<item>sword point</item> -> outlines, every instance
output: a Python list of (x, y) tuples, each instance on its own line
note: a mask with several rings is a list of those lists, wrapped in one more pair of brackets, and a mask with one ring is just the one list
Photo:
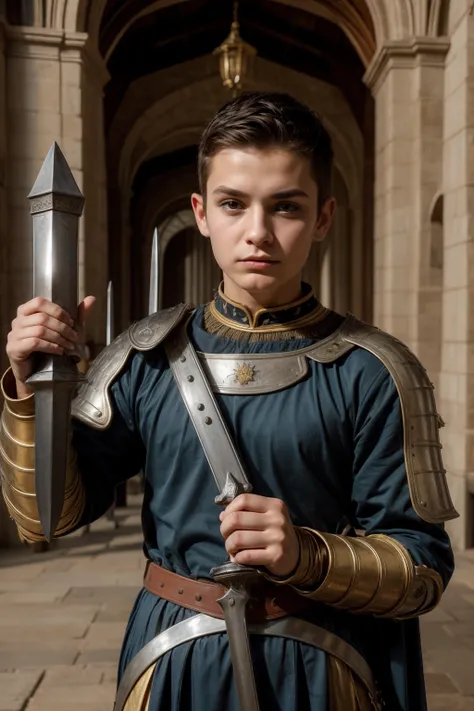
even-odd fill
[(55, 195), (60, 195), (83, 199), (83, 196), (75, 180), (67, 161), (58, 144), (55, 141), (51, 146), (38, 174), (37, 178), (28, 196), (31, 199), (50, 194)]

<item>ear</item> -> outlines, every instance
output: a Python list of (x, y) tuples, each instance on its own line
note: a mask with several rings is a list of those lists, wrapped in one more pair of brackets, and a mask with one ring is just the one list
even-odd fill
[(332, 224), (333, 219), (336, 207), (336, 202), (335, 198), (328, 198), (322, 206), (320, 210), (313, 238), (314, 242), (322, 241), (326, 236)]
[(208, 229), (204, 197), (197, 193), (193, 193), (191, 197), (191, 201), (192, 207), (198, 228), (202, 235), (206, 237), (210, 237), (209, 229)]

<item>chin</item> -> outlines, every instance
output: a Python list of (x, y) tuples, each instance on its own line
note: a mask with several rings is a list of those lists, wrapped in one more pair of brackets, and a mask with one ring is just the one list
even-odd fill
[(238, 287), (252, 294), (263, 293), (276, 289), (282, 285), (282, 280), (272, 275), (269, 275), (257, 273), (249, 273), (245, 275), (240, 275), (236, 278), (234, 278), (234, 282), (238, 285)]

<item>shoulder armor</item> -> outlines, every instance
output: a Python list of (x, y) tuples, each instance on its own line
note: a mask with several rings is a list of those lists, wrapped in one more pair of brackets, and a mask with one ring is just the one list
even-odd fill
[(119, 336), (106, 348), (96, 358), (87, 374), (87, 380), (80, 388), (72, 404), (72, 415), (76, 418), (97, 429), (105, 429), (110, 425), (112, 418), (112, 411), (109, 392), (110, 386), (123, 369), (132, 351), (148, 351), (162, 343), (171, 332), (191, 313), (192, 307), (186, 304), (179, 305), (155, 313), (134, 324)]
[(438, 524), (459, 516), (453, 505), (448, 488), (441, 452), (442, 447), (439, 436), (439, 428), (444, 425), (437, 411), (433, 386), (424, 367), (404, 343), (375, 327), (360, 321), (350, 314), (341, 326), (327, 339), (317, 345), (306, 355), (319, 362), (333, 362), (355, 346), (367, 350), (380, 360), (392, 376), (399, 395), (404, 431), (405, 463), (412, 504), (415, 511), (425, 521)]

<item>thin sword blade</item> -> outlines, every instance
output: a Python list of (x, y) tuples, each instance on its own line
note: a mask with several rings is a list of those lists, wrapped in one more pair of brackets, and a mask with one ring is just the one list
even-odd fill
[(114, 332), (114, 301), (113, 286), (112, 281), (109, 281), (107, 291), (107, 310), (106, 333), (106, 344), (107, 346), (111, 344), (115, 337)]
[(150, 269), (150, 283), (149, 298), (148, 315), (151, 315), (159, 310), (159, 252), (158, 233), (158, 229), (155, 227), (153, 238), (151, 258)]
[(259, 704), (251, 655), (246, 617), (246, 610), (250, 597), (250, 588), (258, 576), (257, 571), (249, 567), (231, 563), (227, 563), (212, 570), (211, 574), (217, 582), (222, 583), (228, 587), (225, 595), (217, 600), (223, 611), (228, 637), (233, 670), (241, 711), (259, 711)]

